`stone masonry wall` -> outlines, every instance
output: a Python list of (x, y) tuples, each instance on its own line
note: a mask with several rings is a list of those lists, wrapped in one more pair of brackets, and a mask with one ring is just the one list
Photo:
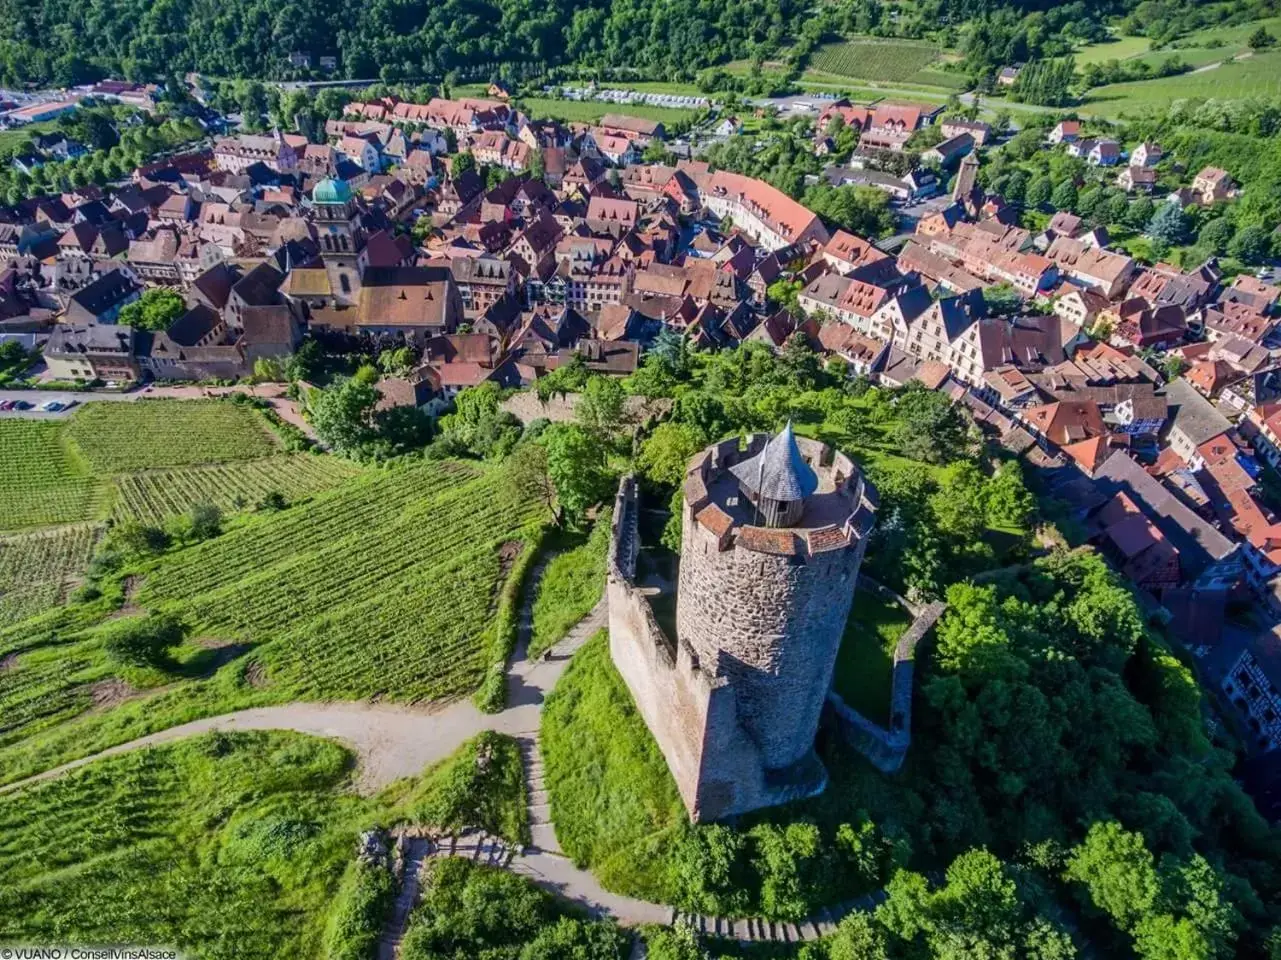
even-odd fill
[(700, 670), (690, 649), (681, 647), (665, 636), (646, 597), (634, 585), (636, 559), (639, 546), (635, 481), (628, 476), (621, 483), (613, 514), (607, 571), (611, 658), (631, 693), (638, 710), (659, 745), (687, 809), (694, 815), (698, 808), (698, 787), (703, 759), (704, 737), (712, 694), (716, 684)]
[[(516, 392), (501, 402), (500, 408), (512, 414), (524, 424), (542, 418), (555, 422), (572, 422), (576, 420), (575, 410), (582, 394), (553, 395), (545, 404), (532, 389)], [(664, 410), (670, 401), (649, 399), (637, 396), (628, 396), (624, 404), (624, 417), (628, 422), (639, 423)]]
[(885, 599), (899, 604), (915, 617), (910, 627), (899, 639), (894, 652), (890, 698), (890, 722), (888, 728), (880, 726), (849, 705), (834, 690), (828, 693), (828, 702), (838, 720), (838, 726), (845, 740), (885, 773), (894, 773), (901, 767), (911, 743), (911, 711), (914, 688), (914, 659), (920, 643), (946, 609), (946, 603), (935, 602), (922, 606), (913, 604), (875, 581), (865, 578), (860, 587), (868, 589)]
[(762, 752), (767, 768), (783, 769), (803, 759), (812, 750), (813, 738), (829, 687), (852, 597), (865, 541), (845, 549), (804, 557), (763, 554), (736, 546), (722, 551), (715, 537), (688, 515), (684, 518), (677, 612), (678, 633), (717, 676), (728, 677), (736, 693), (739, 719)]

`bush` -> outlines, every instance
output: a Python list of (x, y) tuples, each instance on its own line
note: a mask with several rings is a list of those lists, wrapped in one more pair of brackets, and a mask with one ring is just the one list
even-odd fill
[(420, 908), (414, 912), (402, 946), (401, 957), (405, 960), (436, 960), (440, 958), (492, 958), (496, 960), (548, 960), (566, 958), (581, 960), (624, 960), (628, 939), (609, 923), (592, 923), (566, 916), (554, 898), (523, 877), (456, 858), (435, 860)]
[(186, 626), (177, 618), (169, 614), (150, 614), (145, 617), (120, 620), (108, 627), (104, 648), (111, 660), (126, 666), (164, 668), (170, 665), (169, 650), (181, 643), (185, 636)]
[(104, 540), (103, 553), (115, 552), (127, 557), (142, 557), (154, 555), (164, 551), (170, 544), (170, 535), (160, 527), (144, 524), (137, 521), (126, 521), (113, 527)]
[(469, 741), (425, 775), (400, 802), (405, 820), (417, 824), (427, 824), (445, 832), (460, 833), (467, 829), (478, 828), (515, 844), (529, 841), (523, 769), (518, 744), (513, 738), (488, 730)]
[(326, 960), (367, 960), (374, 955), (384, 921), (395, 894), (395, 886), (390, 870), (364, 861), (355, 861), (346, 870), (331, 909), (324, 942)]

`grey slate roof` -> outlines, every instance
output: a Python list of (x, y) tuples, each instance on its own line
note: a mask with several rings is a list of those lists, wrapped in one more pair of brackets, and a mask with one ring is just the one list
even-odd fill
[(801, 455), (789, 420), (783, 430), (769, 441), (758, 454), (731, 467), (730, 471), (746, 489), (759, 496), (781, 502), (801, 500), (813, 494), (818, 489), (818, 477)]
[(1171, 428), (1180, 430), (1197, 446), (1231, 428), (1231, 423), (1215, 408), (1213, 404), (1199, 393), (1185, 379), (1176, 379), (1166, 386), (1166, 395), (1171, 415)]

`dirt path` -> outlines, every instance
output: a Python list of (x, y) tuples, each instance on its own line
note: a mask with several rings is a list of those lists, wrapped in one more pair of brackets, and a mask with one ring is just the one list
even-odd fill
[(465, 700), (441, 708), (430, 710), (379, 704), (331, 703), (301, 703), (251, 709), (189, 722), (107, 749), (99, 753), (55, 767), (33, 777), (0, 787), (0, 793), (10, 792), (30, 784), (51, 779), (97, 760), (214, 731), (287, 730), (340, 740), (358, 755), (357, 788), (364, 793), (373, 793), (397, 779), (418, 774), (423, 768), (450, 755), (467, 739), (486, 729), (504, 730), (505, 715), (487, 716)]

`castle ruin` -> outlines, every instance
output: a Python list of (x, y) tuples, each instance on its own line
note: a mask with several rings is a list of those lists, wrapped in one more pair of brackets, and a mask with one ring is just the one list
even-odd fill
[(682, 546), (674, 639), (665, 635), (634, 579), (638, 545), (635, 480), (624, 479), (616, 506), (608, 572), (611, 656), (665, 757), (692, 821), (709, 821), (812, 795), (826, 787), (827, 775), (813, 745), (877, 505), (876, 493), (849, 458), (814, 440), (794, 436), (790, 423), (778, 436), (753, 435), (744, 450), (736, 438), (709, 447), (690, 461), (684, 484)]

